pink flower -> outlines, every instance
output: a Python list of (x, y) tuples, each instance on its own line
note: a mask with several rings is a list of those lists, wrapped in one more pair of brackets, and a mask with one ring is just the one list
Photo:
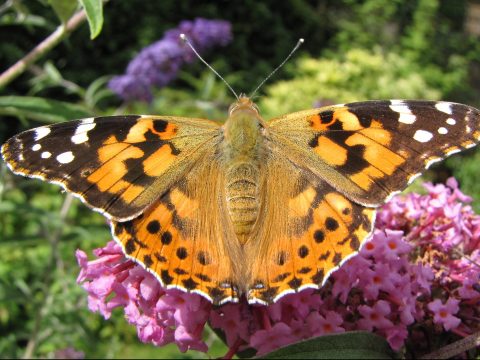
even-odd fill
[(444, 304), (438, 298), (428, 304), (428, 309), (434, 313), (434, 322), (438, 324), (442, 324), (446, 331), (458, 327), (461, 321), (459, 318), (454, 316), (459, 310), (459, 300), (451, 298)]
[(245, 306), (237, 305), (239, 304), (228, 303), (218, 309), (213, 310), (210, 316), (210, 325), (214, 328), (222, 328), (225, 334), (228, 346), (234, 346), (237, 340), (241, 339), (247, 342), (249, 339), (249, 326), (251, 319), (244, 319), (242, 315), (242, 310), (245, 311)]
[(127, 320), (137, 327), (137, 332), (140, 340), (158, 346), (165, 345), (172, 342), (176, 342), (180, 350), (184, 352), (190, 349), (204, 351), (208, 349), (202, 338), (203, 329), (210, 313), (211, 304), (205, 299), (195, 294), (186, 294), (177, 290), (164, 290), (153, 276), (140, 266), (124, 257), (120, 246), (111, 240), (106, 247), (93, 251), (99, 259), (87, 262), (85, 253), (79, 250), (76, 254), (81, 270), (78, 280), (89, 294), (88, 301), (90, 310), (100, 312), (106, 319), (110, 316), (113, 309), (119, 307), (123, 307)]
[(384, 329), (388, 328), (393, 327), (393, 323), (385, 316), (390, 315), (391, 311), (390, 305), (385, 300), (380, 300), (371, 307), (366, 305), (361, 305), (358, 309), (363, 318), (358, 321), (359, 327), (366, 330), (372, 331), (373, 328), (380, 329)]
[(250, 345), (256, 349), (258, 355), (264, 354), (283, 346), (287, 345), (293, 342), (295, 339), (292, 335), (291, 329), (286, 323), (279, 322), (269, 329), (261, 330), (257, 331), (250, 341)]
[(459, 296), (464, 299), (476, 299), (480, 300), (480, 281), (479, 279), (469, 278), (470, 279), (466, 279), (462, 282), (462, 286), (458, 289)]
[(306, 324), (308, 328), (310, 334), (314, 336), (318, 336), (326, 334), (343, 332), (346, 330), (341, 326), (343, 323), (343, 319), (341, 315), (333, 311), (327, 311), (326, 315), (324, 316), (317, 312), (313, 312), (308, 316), (306, 320)]

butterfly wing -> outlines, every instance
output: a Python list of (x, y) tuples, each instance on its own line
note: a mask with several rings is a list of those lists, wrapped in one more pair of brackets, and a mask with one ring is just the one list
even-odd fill
[(26, 176), (39, 178), (57, 184), (70, 191), (91, 207), (109, 217), (118, 220), (128, 220), (136, 217), (159, 197), (199, 160), (207, 147), (205, 143), (216, 142), (220, 136), (219, 126), (215, 123), (206, 120), (175, 117), (143, 116), (109, 116), (72, 121), (38, 128), (26, 131), (8, 140), (2, 147), (2, 155), (13, 172)]
[(250, 303), (270, 304), (287, 294), (307, 288), (320, 288), (325, 282), (331, 273), (347, 259), (357, 253), (362, 243), (366, 241), (372, 231), (375, 217), (375, 209), (362, 206), (350, 200), (321, 178), (289, 161), (285, 161), (285, 154), (270, 143), (271, 149), (265, 170), (266, 174), (262, 194), (261, 222), (257, 223), (252, 237), (245, 247), (246, 258), (250, 261), (249, 266), (251, 270), (247, 287), (249, 291), (247, 296)]
[(126, 255), (134, 259), (155, 275), (165, 288), (177, 288), (187, 292), (199, 293), (217, 305), (230, 301), (238, 301), (239, 293), (238, 285), (242, 280), (237, 277), (245, 263), (241, 255), (241, 250), (228, 215), (225, 192), (225, 178), (216, 149), (212, 147), (194, 167), (180, 180), (175, 183), (138, 218), (125, 222), (112, 221), (112, 231), (116, 239), (122, 246)]
[(246, 257), (252, 260), (249, 266), (251, 270), (248, 282), (248, 298), (251, 303), (271, 303), (288, 293), (296, 292), (308, 287), (318, 288), (324, 284), (330, 274), (347, 259), (356, 254), (361, 246), (371, 236), (375, 218), (376, 208), (397, 192), (402, 190), (430, 164), (463, 149), (474, 146), (480, 139), (479, 123), (480, 115), (478, 110), (465, 105), (443, 102), (415, 101), (369, 101), (309, 110), (288, 115), (271, 121), (267, 130), (265, 156), (267, 157), (265, 179), (262, 185), (262, 199), (261, 222), (257, 222), (252, 239), (246, 246)]
[(452, 154), (475, 145), (480, 139), (479, 123), (480, 115), (478, 109), (457, 103), (426, 101), (369, 101), (309, 110), (288, 115), (271, 121), (270, 130), (272, 141), (285, 151), (285, 155), (291, 160), (322, 178), (333, 187), (355, 202), (368, 206), (377, 206), (385, 202), (390, 196), (402, 190), (428, 166)]

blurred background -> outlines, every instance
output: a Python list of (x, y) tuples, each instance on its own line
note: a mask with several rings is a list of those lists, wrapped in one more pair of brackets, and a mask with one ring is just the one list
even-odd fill
[[(178, 28), (183, 21), (201, 18), (228, 21), (232, 36), (205, 48), (201, 55), (239, 92), (249, 93), (282, 61), (301, 37), (306, 40), (298, 52), (259, 92), (256, 101), (266, 119), (286, 113), (323, 105), (373, 99), (422, 99), (454, 101), (480, 107), (480, 0), (368, 0), (210, 1), (109, 1), (105, 3), (103, 28), (97, 37), (91, 41), (88, 23), (84, 22), (18, 77), (0, 89), (0, 143), (19, 132), (33, 127), (82, 117), (132, 113), (192, 116), (223, 121), (233, 97), (225, 85), (199, 61), (192, 60), (176, 63), (175, 68), (153, 70), (166, 73), (168, 77), (139, 92), (133, 84), (139, 83), (134, 70), (148, 65), (139, 60), (126, 71), (128, 64), (148, 46), (164, 38), (167, 31)], [(88, 311), (85, 292), (75, 281), (79, 271), (74, 254), (78, 247), (90, 254), (92, 249), (104, 245), (111, 237), (105, 219), (64, 194), (55, 186), (13, 175), (2, 162), (0, 166), (0, 358), (32, 357), (165, 358), (198, 358), (200, 353), (181, 353), (173, 346), (158, 348), (140, 343), (132, 326), (128, 325), (119, 310), (108, 320)], [(59, 27), (62, 11), (58, 1), (36, 0), (8, 0), (0, 4), (0, 62), (2, 73)], [(477, 180), (480, 152), (472, 149), (437, 165), (412, 186), (417, 190), (419, 181), (444, 181), (450, 176), (455, 176), (466, 194), (480, 200), (480, 184)], [(223, 355), (227, 350), (212, 332), (204, 335), (214, 345), (205, 358)], [(113, 86), (112, 77), (128, 73), (131, 87)]]

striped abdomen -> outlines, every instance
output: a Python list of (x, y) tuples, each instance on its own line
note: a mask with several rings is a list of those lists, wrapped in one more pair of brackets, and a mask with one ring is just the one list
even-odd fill
[(240, 240), (247, 238), (250, 233), (257, 218), (259, 209), (258, 196), (259, 168), (255, 162), (243, 162), (231, 164), (227, 169), (226, 180), (226, 189), (227, 207), (236, 233)]

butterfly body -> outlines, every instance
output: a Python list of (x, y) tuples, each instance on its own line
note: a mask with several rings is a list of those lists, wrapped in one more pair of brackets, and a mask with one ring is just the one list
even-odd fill
[(480, 139), (480, 112), (472, 107), (456, 103), (412, 100), (368, 101), (301, 111), (265, 122), (254, 103), (245, 96), (231, 106), (227, 120), (223, 126), (209, 120), (166, 116), (116, 116), (85, 119), (28, 130), (8, 140), (2, 147), (2, 155), (10, 169), (18, 174), (42, 179), (60, 185), (110, 220), (113, 237), (122, 247), (126, 255), (153, 273), (163, 286), (200, 294), (218, 305), (245, 296), (250, 303), (270, 304), (289, 293), (322, 286), (330, 274), (356, 253), (372, 234), (377, 208), (395, 194), (402, 190), (427, 167), (449, 155), (476, 145)]
[(229, 214), (234, 228), (235, 233), (242, 244), (246, 242), (258, 217), (262, 166), (261, 162), (264, 143), (263, 138), (265, 130), (265, 125), (254, 105), (248, 98), (240, 97), (239, 101), (231, 107), (228, 118), (224, 125), (223, 165), (225, 173), (225, 192)]

